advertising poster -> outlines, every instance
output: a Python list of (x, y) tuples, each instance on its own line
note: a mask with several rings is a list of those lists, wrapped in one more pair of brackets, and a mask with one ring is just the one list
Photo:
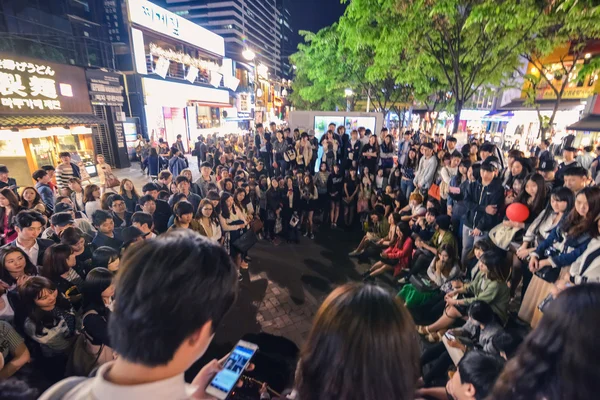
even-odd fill
[(315, 136), (318, 140), (327, 130), (327, 128), (330, 123), (335, 123), (336, 127), (344, 124), (344, 116), (315, 116), (314, 128)]

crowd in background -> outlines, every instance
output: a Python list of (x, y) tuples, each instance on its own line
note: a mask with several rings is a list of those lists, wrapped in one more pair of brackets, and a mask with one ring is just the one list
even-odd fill
[[(588, 146), (580, 155), (574, 147), (563, 146), (560, 164), (544, 140), (526, 156), (516, 148), (503, 155), (494, 144), (473, 140), (458, 149), (456, 139), (407, 130), (375, 133), (363, 128), (349, 132), (332, 124), (319, 140), (314, 133), (257, 125), (254, 135), (199, 138), (190, 154), (197, 158), (199, 171), (192, 172), (181, 137), (171, 145), (161, 140), (155, 148), (140, 137), (135, 149), (149, 182), (137, 189), (131, 180), (118, 178), (100, 154), (97, 158), (99, 185), (91, 183), (68, 153), (60, 153), (61, 164), (43, 167), (32, 174), (33, 187), (13, 180), (6, 166), (0, 166), (0, 351), (0, 380), (15, 375), (40, 391), (65, 376), (85, 376), (100, 366), (100, 376), (119, 383), (133, 363), (149, 368), (164, 364), (185, 370), (207, 348), (185, 341), (192, 335), (206, 345), (211, 339), (198, 333), (208, 322), (211, 333), (232, 303), (243, 270), (251, 267), (250, 249), (261, 239), (275, 246), (298, 243), (301, 235), (313, 240), (320, 229), (363, 230), (364, 237), (349, 255), (371, 263), (363, 280), (385, 282), (397, 289), (395, 297), (380, 286), (355, 284), (338, 287), (321, 306), (299, 362), (293, 395), (300, 399), (355, 398), (411, 398), (498, 399), (584, 399), (591, 389), (574, 390), (577, 382), (595, 387), (595, 381), (576, 375), (588, 365), (581, 357), (593, 343), (588, 334), (598, 322), (591, 312), (598, 306), (600, 273), (600, 189), (594, 185), (599, 158)], [(183, 296), (177, 303), (151, 295), (169, 285), (164, 297)], [(123, 256), (128, 273), (120, 274), (115, 293), (114, 279)], [(150, 351), (153, 340), (174, 345)], [(198, 319), (183, 323), (194, 304)], [(135, 284), (140, 284), (148, 298), (136, 298)], [(75, 387), (71, 398), (84, 398), (84, 389)], [(187, 357), (175, 351), (183, 343), (190, 348)], [(169, 327), (182, 325), (181, 332), (171, 337)], [(158, 326), (157, 330), (134, 336), (147, 326)], [(564, 373), (571, 382), (552, 383)], [(189, 297), (205, 288), (205, 293), (197, 299)], [(420, 350), (418, 334), (428, 343)], [(195, 279), (173, 279), (194, 274), (199, 271)], [(457, 371), (447, 383), (448, 369)], [(528, 330), (533, 330), (516, 351)], [(344, 365), (341, 372), (330, 366)]]

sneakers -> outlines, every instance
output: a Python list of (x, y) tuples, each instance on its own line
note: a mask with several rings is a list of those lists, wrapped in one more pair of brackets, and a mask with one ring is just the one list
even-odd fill
[(315, 237), (313, 233), (310, 233), (308, 237), (311, 239), (314, 239)]
[(348, 256), (353, 257), (362, 255), (364, 253), (361, 251), (355, 251), (357, 250), (353, 251), (349, 253), (348, 252)]
[(308, 236), (308, 231), (307, 231), (303, 233), (303, 236), (306, 237)]
[(397, 281), (399, 285), (400, 284), (403, 285), (407, 283), (407, 279), (408, 278), (404, 277), (402, 278)]

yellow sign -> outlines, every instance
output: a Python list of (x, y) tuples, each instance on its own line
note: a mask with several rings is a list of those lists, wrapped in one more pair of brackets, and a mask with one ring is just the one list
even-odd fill
[[(594, 87), (588, 87), (580, 87), (566, 88), (563, 93), (562, 99), (586, 99), (594, 94)], [(536, 100), (552, 100), (557, 99), (556, 93), (550, 88), (544, 88), (536, 91)]]

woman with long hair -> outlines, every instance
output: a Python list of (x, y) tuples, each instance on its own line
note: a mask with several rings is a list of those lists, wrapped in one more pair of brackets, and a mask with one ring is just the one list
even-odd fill
[(76, 317), (69, 302), (59, 292), (53, 282), (43, 276), (29, 278), (19, 289), (19, 294), (27, 312), (27, 317), (24, 327), (25, 334), (40, 345), (43, 358), (41, 362), (46, 365), (45, 374), (57, 375), (58, 379), (64, 376), (64, 370), (68, 356), (73, 346), (77, 333), (77, 324)]
[(101, 196), (101, 191), (99, 186), (92, 184), (85, 187), (84, 192), (84, 197), (85, 213), (90, 219), (95, 211), (102, 209)]
[(298, 187), (294, 185), (294, 181), (293, 177), (289, 176), (285, 178), (285, 186), (282, 191), (282, 198), (283, 206), (282, 210), (283, 230), (288, 243), (299, 241), (299, 222), (300, 214), (299, 210), (300, 194)]
[(385, 175), (388, 176), (393, 166), (393, 156), (396, 155), (396, 151), (392, 135), (389, 134), (385, 136), (380, 148), (380, 166), (384, 171)]
[(18, 196), (13, 191), (7, 187), (0, 189), (0, 245), (5, 245), (13, 241), (18, 237), (15, 228), (14, 218), (21, 209)]
[(277, 220), (281, 217), (282, 203), (282, 199), (279, 182), (277, 178), (273, 178), (270, 182), (270, 186), (266, 193), (267, 207), (267, 218), (265, 222), (265, 238), (278, 246), (279, 242), (277, 236), (279, 232), (275, 233), (275, 227)]
[(302, 212), (301, 224), (304, 225), (306, 222), (306, 229), (304, 235), (309, 237), (310, 239), (314, 239), (313, 224), (313, 216), (318, 198), (318, 194), (317, 189), (310, 174), (305, 174), (300, 189), (300, 208)]
[(529, 254), (529, 270), (533, 276), (525, 294), (519, 315), (525, 317), (525, 321), (530, 321), (531, 326), (536, 327), (542, 316), (542, 312), (538, 307), (540, 299), (546, 298), (553, 288), (553, 283), (562, 277), (566, 277), (569, 271), (569, 267), (585, 250), (591, 240), (591, 235), (596, 225), (595, 219), (600, 213), (600, 188), (594, 187), (586, 187), (579, 192), (575, 198), (575, 204), (573, 209), (565, 211), (566, 215), (550, 233), (546, 239), (540, 242), (535, 250)]
[(249, 222), (242, 216), (238, 213), (233, 196), (224, 191), (221, 195), (220, 205), (221, 213), (219, 216), (220, 224), (222, 229), (225, 234), (225, 246), (234, 262), (238, 268), (244, 268), (245, 263), (247, 269), (247, 264), (242, 260), (242, 256), (239, 250), (235, 247), (234, 243), (242, 236), (249, 224)]
[(29, 186), (25, 187), (21, 193), (20, 205), (22, 209), (31, 210), (39, 211), (42, 215), (46, 215), (46, 207), (43, 202), (40, 195), (34, 187)]
[(415, 175), (416, 170), (418, 166), (418, 152), (413, 148), (411, 148), (408, 153), (408, 155), (405, 159), (404, 164), (400, 167), (402, 172), (402, 176), (400, 185), (402, 193), (403, 193), (408, 201), (409, 201), (410, 196), (415, 189), (414, 181)]
[(513, 185), (515, 180), (524, 181), (527, 176), (531, 171), (531, 167), (529, 162), (523, 158), (517, 158), (511, 163), (510, 173), (506, 182), (506, 186), (505, 187), (508, 191), (508, 196), (517, 197), (519, 193), (514, 192)]
[(7, 286), (6, 290), (11, 290), (15, 288), (30, 277), (38, 275), (37, 267), (33, 264), (24, 250), (16, 246), (0, 247), (0, 280)]
[(151, 180), (157, 180), (160, 172), (165, 168), (167, 163), (165, 159), (159, 155), (156, 148), (152, 147), (150, 150), (149, 156), (143, 161), (142, 166), (145, 170), (146, 167), (148, 170), (148, 174)]
[(458, 233), (462, 232), (462, 217), (468, 211), (461, 193), (465, 193), (466, 187), (469, 181), (468, 176), (468, 171), (471, 166), (471, 161), (466, 158), (460, 161), (457, 173), (451, 180), (448, 190), (447, 207), (447, 212), (451, 217), (453, 232), (459, 243), (459, 248), (462, 249), (462, 235)]
[(52, 281), (61, 294), (62, 294), (73, 304), (79, 305), (81, 298), (81, 288), (85, 279), (85, 273), (80, 269), (75, 269), (77, 262), (75, 254), (69, 245), (63, 244), (54, 244), (47, 249), (44, 253), (43, 265), (40, 269), (40, 275)]
[(301, 353), (296, 374), (296, 389), (300, 400), (329, 400), (340, 399), (349, 400), (378, 399), (413, 400), (419, 374), (419, 346), (411, 316), (401, 302), (382, 288), (373, 285), (347, 284), (335, 289), (326, 299), (318, 310), (313, 322), (313, 326)]
[(285, 160), (284, 156), (284, 152), (286, 151), (288, 144), (284, 137), (283, 131), (279, 130), (275, 132), (275, 140), (272, 141), (273, 153), (273, 159), (275, 172), (275, 176), (284, 176), (288, 168), (288, 164)]
[(337, 158), (339, 143), (336, 139), (333, 131), (329, 130), (322, 137), (320, 141), (320, 145), (322, 146), (323, 154), (321, 162), (327, 164), (327, 170), (331, 172), (334, 164), (337, 164)]
[(543, 317), (535, 330), (528, 335), (514, 358), (509, 361), (496, 383), (492, 393), (488, 398), (492, 400), (586, 400), (596, 398), (600, 392), (600, 375), (597, 365), (600, 354), (600, 348), (597, 344), (597, 334), (600, 330), (600, 319), (597, 312), (600, 307), (600, 284), (593, 283), (569, 288), (561, 293), (546, 306)]
[(119, 194), (124, 198), (127, 210), (128, 211), (134, 213), (139, 200), (139, 196), (133, 183), (130, 179), (125, 178), (121, 180)]
[(218, 217), (213, 204), (209, 199), (203, 199), (200, 203), (196, 217), (199, 223), (199, 233), (213, 241), (220, 242), (223, 236), (221, 230)]
[[(426, 337), (427, 341), (434, 342), (440, 341), (443, 334), (457, 319), (466, 317), (469, 305), (478, 299), (490, 305), (499, 320), (504, 324), (508, 317), (508, 305), (510, 298), (510, 291), (505, 281), (509, 276), (505, 276), (504, 269), (505, 258), (498, 250), (494, 249), (483, 254), (479, 262), (480, 271), (472, 282), (466, 284), (460, 288), (448, 292), (445, 297), (446, 307), (443, 314), (437, 321), (430, 325), (418, 327), (418, 332)], [(458, 295), (472, 295), (472, 297), (454, 298)]]
[(327, 170), (327, 163), (321, 162), (319, 172), (316, 173), (314, 177), (314, 182), (318, 192), (318, 208), (319, 212), (323, 214), (322, 220), (326, 222), (326, 213), (330, 204), (329, 203), (328, 185), (329, 179), (331, 172)]
[(336, 228), (339, 217), (342, 196), (343, 194), (343, 184), (344, 177), (340, 170), (340, 166), (337, 164), (333, 166), (332, 171), (328, 178), (327, 185), (327, 189), (330, 200), (330, 220), (331, 228)]
[(525, 226), (530, 224), (544, 209), (547, 203), (547, 197), (545, 180), (542, 175), (537, 172), (526, 177), (525, 182), (524, 189), (516, 199), (516, 202), (526, 205), (529, 210), (529, 217), (527, 221), (520, 223), (512, 223), (512, 226), (521, 228), (525, 228)]
[(383, 250), (380, 255), (381, 259), (371, 266), (363, 275), (365, 281), (371, 280), (377, 276), (382, 274), (387, 271), (394, 270), (394, 277), (404, 268), (408, 268), (412, 257), (413, 244), (410, 230), (407, 225), (401, 223), (400, 214), (393, 212), (388, 218), (390, 225), (390, 230), (389, 237), (393, 237), (393, 241), (389, 239), (385, 242), (389, 243), (388, 247)]
[(86, 239), (89, 237), (80, 229), (76, 227), (68, 227), (61, 233), (60, 240), (61, 244), (65, 244), (70, 246), (76, 258), (76, 265), (74, 268), (79, 271), (83, 271), (86, 275), (91, 268), (91, 261), (93, 254), (93, 247), (91, 243), (87, 243)]
[(344, 204), (344, 221), (347, 228), (351, 228), (353, 224), (357, 206), (358, 194), (360, 187), (360, 180), (357, 175), (357, 170), (354, 168), (350, 168), (348, 175), (344, 180), (343, 198)]
[(106, 268), (114, 274), (118, 272), (120, 264), (120, 253), (116, 250), (111, 247), (107, 246), (100, 246), (93, 252), (92, 259), (92, 268)]
[(111, 167), (108, 163), (107, 165), (105, 158), (101, 153), (96, 156), (97, 165), (96, 163), (96, 168), (100, 182), (100, 186), (102, 194), (108, 190), (116, 193), (116, 190), (112, 187), (107, 187), (106, 177), (114, 174)]

